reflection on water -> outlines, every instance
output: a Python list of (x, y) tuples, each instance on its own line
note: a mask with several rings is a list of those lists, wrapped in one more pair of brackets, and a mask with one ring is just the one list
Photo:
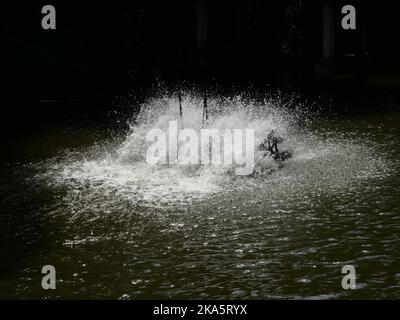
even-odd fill
[[(163, 97), (148, 101), (123, 142), (92, 146), (84, 150), (76, 149), (45, 160), (24, 164), (3, 166), (1, 183), (2, 205), (9, 210), (2, 215), (3, 261), (10, 261), (0, 276), (4, 286), (0, 291), (2, 296), (38, 297), (171, 298), (371, 298), (398, 297), (400, 292), (399, 245), (399, 183), (397, 153), (399, 149), (398, 114), (393, 111), (384, 115), (331, 121), (303, 107), (287, 108), (275, 101), (253, 102), (239, 98), (209, 101), (211, 128), (253, 128), (257, 142), (261, 142), (266, 132), (274, 128), (285, 138), (284, 148), (292, 151), (295, 156), (272, 174), (255, 177), (235, 177), (226, 166), (150, 166), (145, 163), (145, 134), (150, 127), (166, 128), (170, 120), (178, 119), (179, 109), (175, 98)], [(195, 97), (187, 96), (183, 103), (182, 127), (200, 129), (202, 125), (202, 103)], [(55, 293), (40, 290), (40, 269), (43, 264), (52, 264), (57, 268), (58, 282)], [(357, 290), (345, 291), (341, 289), (341, 267), (352, 263), (357, 269)]]

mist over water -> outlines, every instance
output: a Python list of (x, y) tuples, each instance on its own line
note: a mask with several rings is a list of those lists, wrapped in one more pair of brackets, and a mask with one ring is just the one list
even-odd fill
[[(179, 104), (176, 97), (164, 97), (152, 99), (142, 106), (140, 114), (130, 125), (130, 132), (122, 143), (110, 146), (99, 154), (85, 156), (77, 155), (49, 167), (50, 172), (55, 173), (51, 177), (55, 182), (78, 188), (83, 186), (90, 189), (89, 195), (93, 192), (106, 195), (113, 194), (112, 202), (105, 201), (101, 206), (105, 209), (119, 198), (151, 207), (185, 205), (191, 205), (191, 200), (242, 192), (262, 194), (274, 202), (274, 194), (280, 199), (287, 197), (289, 202), (295, 201), (294, 197), (302, 197), (307, 193), (338, 192), (349, 186), (355, 187), (367, 183), (369, 179), (383, 175), (388, 168), (384, 160), (368, 145), (356, 138), (328, 132), (323, 134), (309, 129), (303, 125), (312, 122), (314, 115), (306, 110), (285, 107), (273, 101), (256, 102), (242, 99), (238, 96), (231, 99), (208, 99), (209, 119), (207, 124), (203, 126), (203, 102), (201, 97), (187, 95), (182, 101), (183, 117), (179, 118)], [(274, 169), (272, 174), (246, 178), (233, 175), (230, 165), (184, 165), (180, 164), (160, 165), (146, 164), (145, 155), (150, 142), (146, 142), (146, 135), (153, 127), (168, 131), (169, 122), (178, 119), (180, 128), (191, 128), (198, 131), (202, 128), (219, 129), (253, 129), (255, 133), (255, 159), (265, 167)], [(272, 159), (260, 157), (262, 153), (257, 151), (257, 147), (271, 130), (275, 130), (285, 139), (280, 150), (289, 150), (295, 154), (293, 158), (279, 165)], [(303, 127), (299, 127), (300, 120)]]
[[(182, 98), (183, 119), (179, 118), (179, 104), (176, 96), (159, 96), (142, 105), (139, 115), (129, 122), (130, 130), (123, 139), (109, 139), (87, 148), (76, 148), (14, 170), (33, 172), (23, 177), (18, 190), (13, 196), (14, 203), (29, 207), (29, 216), (16, 228), (31, 241), (47, 243), (43, 248), (30, 251), (28, 267), (19, 271), (20, 283), (11, 295), (26, 297), (42, 297), (44, 293), (33, 285), (43, 260), (55, 264), (61, 281), (56, 292), (60, 297), (161, 298), (329, 298), (396, 296), (400, 291), (396, 281), (400, 276), (396, 268), (399, 262), (399, 194), (398, 162), (394, 156), (398, 147), (398, 138), (391, 118), (386, 127), (366, 119), (331, 121), (306, 105), (286, 105), (278, 99), (260, 101), (241, 97), (208, 99), (209, 117), (207, 124), (202, 125), (203, 99), (195, 94), (187, 94)], [(255, 129), (255, 149), (273, 128), (284, 140), (279, 149), (293, 152), (292, 158), (280, 164), (266, 158), (262, 166), (273, 169), (270, 174), (251, 176), (238, 176), (232, 173), (233, 165), (148, 165), (145, 160), (147, 131), (153, 128), (167, 129), (170, 120), (178, 120), (181, 128)], [(360, 290), (343, 291), (341, 287), (341, 266), (345, 264), (354, 264), (360, 273), (357, 285)], [(25, 198), (28, 191), (41, 195), (33, 205)], [(45, 228), (50, 225), (56, 228), (38, 233), (32, 231), (32, 223)], [(385, 148), (381, 148), (382, 140), (389, 141)], [(40, 197), (47, 200), (41, 205)]]

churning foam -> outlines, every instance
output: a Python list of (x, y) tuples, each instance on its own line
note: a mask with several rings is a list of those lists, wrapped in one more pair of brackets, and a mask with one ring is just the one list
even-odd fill
[[(191, 203), (195, 199), (200, 200), (211, 195), (225, 195), (230, 192), (264, 193), (273, 199), (274, 195), (288, 201), (305, 193), (313, 193), (344, 190), (350, 186), (353, 187), (369, 178), (376, 177), (384, 168), (383, 160), (377, 158), (372, 149), (356, 139), (344, 138), (320, 134), (300, 125), (299, 120), (303, 123), (312, 122), (312, 114), (301, 108), (288, 108), (276, 101), (255, 102), (243, 99), (239, 96), (232, 99), (208, 99), (209, 120), (203, 124), (203, 100), (198, 97), (188, 95), (182, 99), (183, 118), (179, 117), (179, 103), (175, 97), (160, 97), (152, 99), (142, 106), (140, 113), (130, 125), (130, 132), (122, 143), (109, 147), (101, 154), (78, 154), (67, 156), (56, 164), (49, 166), (49, 177), (57, 184), (69, 187), (72, 193), (81, 193), (89, 202), (91, 197), (99, 199), (104, 207), (115, 198), (127, 200), (131, 203), (152, 207), (178, 206)], [(231, 174), (232, 166), (192, 165), (150, 165), (145, 162), (146, 148), (146, 133), (153, 128), (167, 129), (169, 122), (178, 120), (180, 128), (191, 128), (197, 130), (205, 127), (219, 129), (253, 129), (255, 134), (255, 147), (262, 142), (268, 132), (273, 129), (285, 139), (281, 148), (292, 152), (294, 156), (273, 174), (252, 178), (238, 178)], [(277, 164), (271, 159), (265, 158), (260, 160), (264, 167), (277, 169)], [(260, 155), (256, 153), (255, 160)]]

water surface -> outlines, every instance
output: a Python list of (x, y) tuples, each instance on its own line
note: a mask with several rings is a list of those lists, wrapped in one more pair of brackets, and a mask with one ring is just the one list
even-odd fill
[[(259, 143), (270, 129), (276, 129), (285, 139), (283, 147), (292, 151), (295, 156), (271, 174), (257, 177), (239, 177), (231, 174), (227, 166), (150, 166), (145, 161), (145, 133), (151, 127), (166, 128), (170, 120), (179, 118), (179, 109), (176, 97), (151, 98), (143, 107), (140, 115), (130, 122), (131, 130), (118, 138), (102, 133), (71, 128), (36, 140), (31, 147), (34, 151), (55, 139), (56, 150), (25, 161), (10, 161), (2, 165), (0, 187), (1, 199), (0, 232), (1, 254), (0, 297), (35, 298), (53, 297), (72, 298), (150, 299), (154, 298), (227, 299), (312, 298), (398, 298), (400, 294), (400, 182), (398, 158), (400, 137), (398, 126), (400, 114), (395, 103), (379, 102), (371, 112), (347, 114), (341, 116), (323, 115), (306, 105), (286, 107), (277, 100), (253, 101), (239, 96), (229, 99), (210, 99), (210, 128), (252, 128)], [(184, 98), (182, 126), (199, 130), (202, 125), (202, 101), (194, 96)], [(51, 292), (40, 289), (41, 267), (46, 264), (55, 265), (57, 272), (57, 289)], [(347, 264), (355, 265), (357, 272), (357, 289), (344, 291), (341, 286), (341, 267)], [(68, 135), (73, 143), (63, 147), (59, 139)]]

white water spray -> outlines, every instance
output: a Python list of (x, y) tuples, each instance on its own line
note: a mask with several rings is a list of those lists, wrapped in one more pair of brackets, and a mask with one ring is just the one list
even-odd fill
[[(103, 197), (101, 206), (106, 207), (115, 201), (115, 197), (127, 200), (132, 203), (159, 208), (189, 204), (193, 201), (212, 196), (228, 196), (239, 193), (264, 195), (271, 201), (278, 198), (292, 201), (307, 194), (318, 194), (322, 192), (337, 192), (357, 185), (370, 178), (376, 177), (384, 168), (384, 161), (376, 157), (372, 149), (358, 141), (347, 138), (324, 137), (305, 128), (299, 128), (297, 120), (305, 115), (299, 110), (291, 110), (282, 106), (279, 102), (265, 101), (261, 103), (246, 101), (239, 96), (232, 99), (208, 99), (209, 120), (205, 126), (202, 121), (203, 104), (201, 99), (188, 95), (182, 98), (182, 118), (178, 99), (171, 97), (154, 98), (142, 106), (140, 114), (131, 125), (130, 131), (123, 143), (115, 146), (106, 154), (86, 160), (78, 155), (59, 164), (51, 169), (58, 184), (70, 185), (79, 190), (85, 185), (87, 197)], [(190, 128), (198, 131), (203, 128), (218, 129), (222, 131), (226, 129), (253, 129), (255, 134), (255, 148), (262, 142), (268, 132), (273, 129), (285, 138), (283, 148), (293, 153), (293, 158), (287, 162), (278, 170), (278, 165), (273, 159), (265, 158), (259, 161), (263, 167), (272, 169), (275, 174), (254, 178), (238, 178), (231, 174), (233, 166), (219, 165), (149, 165), (145, 160), (147, 147), (146, 134), (151, 128), (158, 128), (168, 130), (169, 121), (178, 121), (178, 128)], [(246, 202), (246, 196), (242, 201)]]

